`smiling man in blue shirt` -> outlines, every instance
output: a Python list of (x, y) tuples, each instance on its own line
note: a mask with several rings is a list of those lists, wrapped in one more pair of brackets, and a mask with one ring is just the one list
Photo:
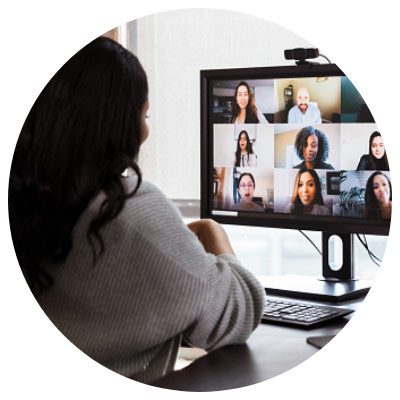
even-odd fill
[(298, 123), (317, 124), (321, 123), (321, 114), (318, 108), (312, 104), (310, 104), (310, 98), (308, 89), (305, 87), (301, 87), (297, 90), (296, 97), (296, 105), (291, 108), (288, 115), (288, 123)]

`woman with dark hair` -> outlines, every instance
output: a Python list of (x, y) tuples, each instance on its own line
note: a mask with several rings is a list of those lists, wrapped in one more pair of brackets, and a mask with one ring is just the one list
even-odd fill
[(380, 133), (376, 131), (370, 135), (369, 142), (369, 154), (365, 154), (361, 157), (358, 165), (356, 170), (378, 170), (389, 171), (389, 166), (387, 156), (384, 144)]
[(241, 81), (237, 86), (235, 90), (235, 94), (232, 100), (232, 112), (230, 120), (231, 123), (236, 123), (240, 124), (249, 123), (268, 123), (266, 119), (262, 113), (258, 110), (255, 104), (255, 100), (250, 87), (247, 82)]
[(321, 131), (310, 126), (309, 127), (305, 127), (298, 132), (295, 142), (295, 149), (297, 154), (300, 159), (304, 160), (303, 162), (293, 167), (293, 168), (308, 169), (335, 169), (331, 164), (325, 162), (329, 154), (329, 144), (326, 135)]
[(377, 171), (368, 178), (365, 194), (365, 208), (363, 212), (364, 217), (376, 219), (391, 219), (392, 199), (392, 188), (390, 179), (382, 172)]
[(329, 208), (325, 206), (321, 191), (321, 186), (319, 178), (314, 169), (307, 169), (303, 170), (299, 170), (295, 179), (291, 203), (287, 208), (287, 212), (299, 215), (331, 215)]
[(209, 220), (198, 221), (186, 226), (176, 208), (157, 188), (142, 180), (137, 160), (139, 149), (148, 134), (146, 119), (148, 88), (146, 74), (136, 57), (111, 39), (102, 37), (94, 40), (72, 57), (52, 78), (38, 97), (25, 122), (18, 140), (11, 168), (9, 191), (9, 211), (12, 236), (19, 263), (37, 301), (56, 326), (68, 339), (89, 356), (115, 372), (142, 382), (150, 382), (173, 370), (182, 337), (194, 346), (210, 350), (226, 345), (244, 342), (259, 322), (262, 313), (264, 293), (258, 282), (240, 263), (235, 256), (226, 234), (219, 224)]
[(237, 142), (237, 146), (236, 151), (234, 154), (234, 167), (257, 167), (257, 157), (252, 148), (252, 144), (250, 140), (249, 136), (246, 130), (242, 130), (239, 135)]
[(237, 184), (238, 192), (240, 201), (232, 207), (234, 210), (247, 211), (253, 211), (264, 212), (264, 208), (259, 204), (253, 202), (255, 187), (255, 180), (253, 175), (248, 172), (244, 172), (239, 176)]

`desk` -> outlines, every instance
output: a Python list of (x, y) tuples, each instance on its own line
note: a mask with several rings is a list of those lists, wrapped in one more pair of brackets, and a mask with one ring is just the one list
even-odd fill
[[(244, 345), (232, 346), (222, 348), (210, 353), (203, 357), (198, 359), (184, 369), (174, 372), (154, 383), (153, 386), (178, 390), (199, 392), (224, 390), (237, 388), (261, 382), (278, 375), (300, 364), (318, 351), (316, 347), (306, 342), (307, 337), (337, 334), (346, 324), (353, 314), (314, 329), (302, 329), (261, 323)], [(355, 310), (362, 301), (361, 299), (339, 303), (334, 306), (341, 306)]]

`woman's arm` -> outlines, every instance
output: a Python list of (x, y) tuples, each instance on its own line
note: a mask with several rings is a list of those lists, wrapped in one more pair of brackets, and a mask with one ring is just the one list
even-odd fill
[[(136, 291), (135, 308), (146, 307), (146, 315), (151, 316), (155, 338), (152, 342), (183, 333), (188, 343), (194, 346), (210, 350), (231, 344), (243, 343), (259, 323), (262, 315), (265, 294), (264, 289), (250, 271), (243, 267), (235, 255), (226, 233), (218, 223), (208, 219), (198, 221), (185, 225), (179, 212), (167, 198), (145, 181), (138, 193), (129, 202), (131, 215), (124, 215), (121, 221), (132, 221), (131, 229), (135, 232), (135, 236), (132, 258), (138, 261), (141, 273), (133, 272), (135, 285), (139, 285), (141, 295)], [(139, 284), (138, 275), (142, 280)]]
[(217, 256), (224, 254), (230, 254), (235, 255), (230, 243), (229, 239), (225, 231), (220, 224), (210, 219), (205, 219), (197, 221), (188, 224), (188, 228), (196, 235), (203, 246), (206, 252), (213, 254)]

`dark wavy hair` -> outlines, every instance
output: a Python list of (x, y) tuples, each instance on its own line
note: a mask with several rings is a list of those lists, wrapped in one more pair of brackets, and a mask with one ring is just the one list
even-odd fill
[(300, 169), (297, 174), (295, 180), (291, 202), (291, 213), (295, 214), (302, 215), (304, 211), (304, 206), (299, 196), (299, 184), (301, 175), (306, 172), (310, 173), (313, 179), (315, 184), (316, 190), (315, 196), (313, 202), (310, 204), (314, 205), (315, 204), (324, 205), (324, 201), (323, 199), (320, 180), (318, 175), (314, 169)]
[(247, 88), (249, 97), (248, 102), (246, 109), (246, 114), (245, 123), (258, 123), (260, 122), (257, 116), (257, 109), (255, 105), (255, 100), (250, 87), (245, 81), (241, 81), (236, 87), (234, 96), (232, 100), (232, 112), (230, 120), (231, 123), (235, 122), (239, 115), (241, 110), (236, 100), (239, 87), (244, 86)]
[[(87, 236), (93, 250), (94, 263), (105, 250), (100, 229), (118, 215), (127, 199), (135, 194), (141, 183), (141, 173), (136, 161), (141, 141), (141, 118), (148, 93), (147, 77), (141, 65), (135, 56), (116, 42), (108, 38), (101, 37), (92, 41), (67, 61), (48, 83), (38, 97), (28, 115), (18, 139), (12, 163), (9, 184), (9, 214), (12, 237), (19, 262), (32, 291), (36, 294), (52, 284), (51, 265), (63, 262), (67, 257), (72, 247), (72, 231), (78, 218), (88, 206), (89, 201), (102, 191), (106, 195), (97, 214), (90, 223)], [(120, 174), (130, 167), (137, 175), (137, 185), (131, 193), (125, 193)], [(100, 244), (95, 251), (95, 242)]]
[[(373, 155), (372, 150), (372, 144), (373, 140), (377, 137), (381, 137), (381, 136), (380, 132), (376, 131), (370, 135), (369, 142), (369, 163), (371, 167), (372, 171), (373, 170), (379, 169), (387, 171), (389, 170), (388, 158), (387, 157), (386, 148), (385, 151), (384, 156), (380, 159), (378, 159)], [(378, 164), (379, 168), (376, 168)]]
[(316, 157), (316, 162), (324, 162), (328, 158), (329, 152), (329, 143), (327, 138), (325, 134), (321, 131), (310, 126), (309, 127), (305, 127), (301, 129), (298, 133), (296, 137), (295, 144), (296, 153), (300, 159), (304, 160), (304, 150), (307, 145), (307, 141), (308, 137), (312, 135), (316, 135), (318, 139), (318, 151)]
[(247, 144), (246, 149), (247, 155), (247, 159), (249, 159), (249, 154), (253, 154), (252, 145), (248, 134), (246, 130), (242, 130), (239, 135), (238, 138), (237, 142), (237, 146), (235, 154), (235, 167), (240, 167), (241, 157), (240, 138), (242, 134), (245, 134), (246, 136)]
[(375, 171), (369, 178), (367, 182), (365, 193), (365, 206), (366, 214), (367, 218), (380, 219), (381, 217), (381, 213), (379, 205), (374, 192), (373, 183), (374, 178), (378, 175), (383, 175), (386, 179), (389, 185), (390, 191), (390, 202), (392, 199), (392, 187), (391, 182), (387, 175), (380, 171)]

